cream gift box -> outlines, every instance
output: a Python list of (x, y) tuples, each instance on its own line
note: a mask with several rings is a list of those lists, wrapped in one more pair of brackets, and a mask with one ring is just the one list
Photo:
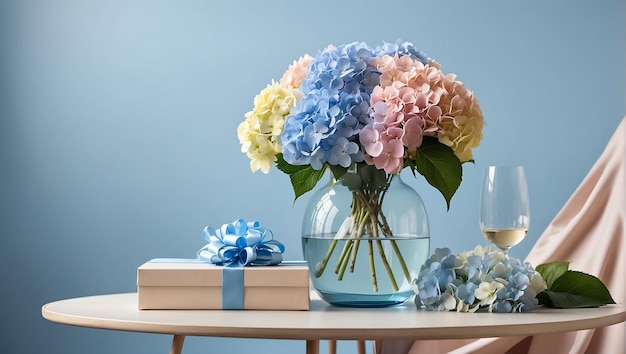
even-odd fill
[[(138, 301), (139, 309), (223, 309), (222, 288), (224, 267), (194, 260), (164, 259), (155, 259), (141, 265), (137, 271)], [(309, 273), (307, 265), (279, 264), (270, 266), (249, 266), (243, 267), (243, 296), (243, 309), (250, 310), (309, 310)]]

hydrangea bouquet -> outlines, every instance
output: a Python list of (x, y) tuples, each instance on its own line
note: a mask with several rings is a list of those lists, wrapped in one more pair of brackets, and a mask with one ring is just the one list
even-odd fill
[[(483, 118), (477, 99), (454, 74), (443, 74), (439, 64), (415, 48), (411, 43), (400, 40), (373, 48), (362, 42), (327, 47), (314, 56), (304, 55), (293, 63), (278, 82), (272, 82), (255, 97), (253, 110), (245, 115), (246, 119), (237, 127), (241, 149), (250, 159), (251, 170), (268, 173), (274, 164), (290, 177), (296, 199), (314, 188), (328, 169), (337, 180), (352, 175), (344, 181), (353, 193), (352, 212), (343, 238), (359, 239), (367, 235), (371, 237), (393, 237), (381, 210), (385, 188), (394, 176), (408, 166), (414, 174), (419, 173), (444, 196), (449, 209), (451, 199), (461, 183), (463, 162), (473, 161), (472, 150), (478, 146), (482, 138)], [(319, 271), (323, 272), (325, 263)]]
[(415, 294), (415, 302), (418, 307), (423, 307), (428, 310), (441, 311), (475, 312), (479, 310), (485, 310), (489, 312), (528, 312), (540, 304), (550, 307), (562, 308), (595, 307), (615, 303), (605, 285), (597, 278), (588, 274), (568, 269), (569, 262), (552, 262), (539, 265), (536, 270), (527, 262), (505, 255), (501, 250), (494, 250), (491, 246), (483, 247), (479, 245), (473, 250), (455, 255), (447, 248), (438, 248), (422, 267), (420, 274), (412, 283)]

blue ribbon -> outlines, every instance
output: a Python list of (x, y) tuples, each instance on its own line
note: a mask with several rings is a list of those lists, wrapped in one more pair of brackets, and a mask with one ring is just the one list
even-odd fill
[(243, 219), (238, 219), (232, 223), (223, 225), (217, 230), (209, 226), (205, 227), (203, 231), (203, 238), (209, 242), (197, 252), (197, 257), (202, 260), (218, 265), (226, 265), (239, 264), (240, 266), (251, 265), (275, 265), (282, 262), (282, 254), (284, 251), (284, 245), (278, 241), (274, 240), (272, 232), (265, 228), (260, 226), (258, 221), (247, 222)]
[(224, 266), (222, 270), (222, 309), (244, 309), (244, 276), (243, 267), (247, 265), (276, 265), (282, 262), (282, 254), (284, 250), (284, 245), (278, 241), (274, 240), (272, 232), (266, 228), (260, 227), (259, 221), (247, 222), (241, 218), (230, 224), (224, 224), (217, 230), (208, 226), (203, 230), (203, 238), (209, 242), (197, 252), (197, 259), (202, 261)]

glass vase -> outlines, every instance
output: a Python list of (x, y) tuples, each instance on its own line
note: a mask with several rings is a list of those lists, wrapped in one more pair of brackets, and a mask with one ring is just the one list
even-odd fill
[(422, 199), (414, 189), (404, 183), (399, 174), (391, 175), (367, 165), (358, 165), (357, 169), (350, 170), (338, 179), (332, 177), (329, 183), (315, 192), (307, 204), (302, 227), (302, 244), (304, 257), (308, 263), (313, 286), (323, 300), (333, 305), (357, 307), (382, 307), (405, 303), (414, 295), (410, 281), (417, 277), (421, 266), (429, 256), (430, 239), (428, 218)]

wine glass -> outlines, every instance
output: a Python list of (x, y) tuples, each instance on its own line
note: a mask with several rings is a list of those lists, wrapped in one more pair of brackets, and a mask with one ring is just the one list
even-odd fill
[(485, 238), (502, 250), (507, 257), (510, 248), (521, 242), (526, 236), (530, 223), (529, 197), (524, 166), (489, 166), (484, 169), (482, 184), (482, 190), (480, 199), (479, 216), (480, 227)]

